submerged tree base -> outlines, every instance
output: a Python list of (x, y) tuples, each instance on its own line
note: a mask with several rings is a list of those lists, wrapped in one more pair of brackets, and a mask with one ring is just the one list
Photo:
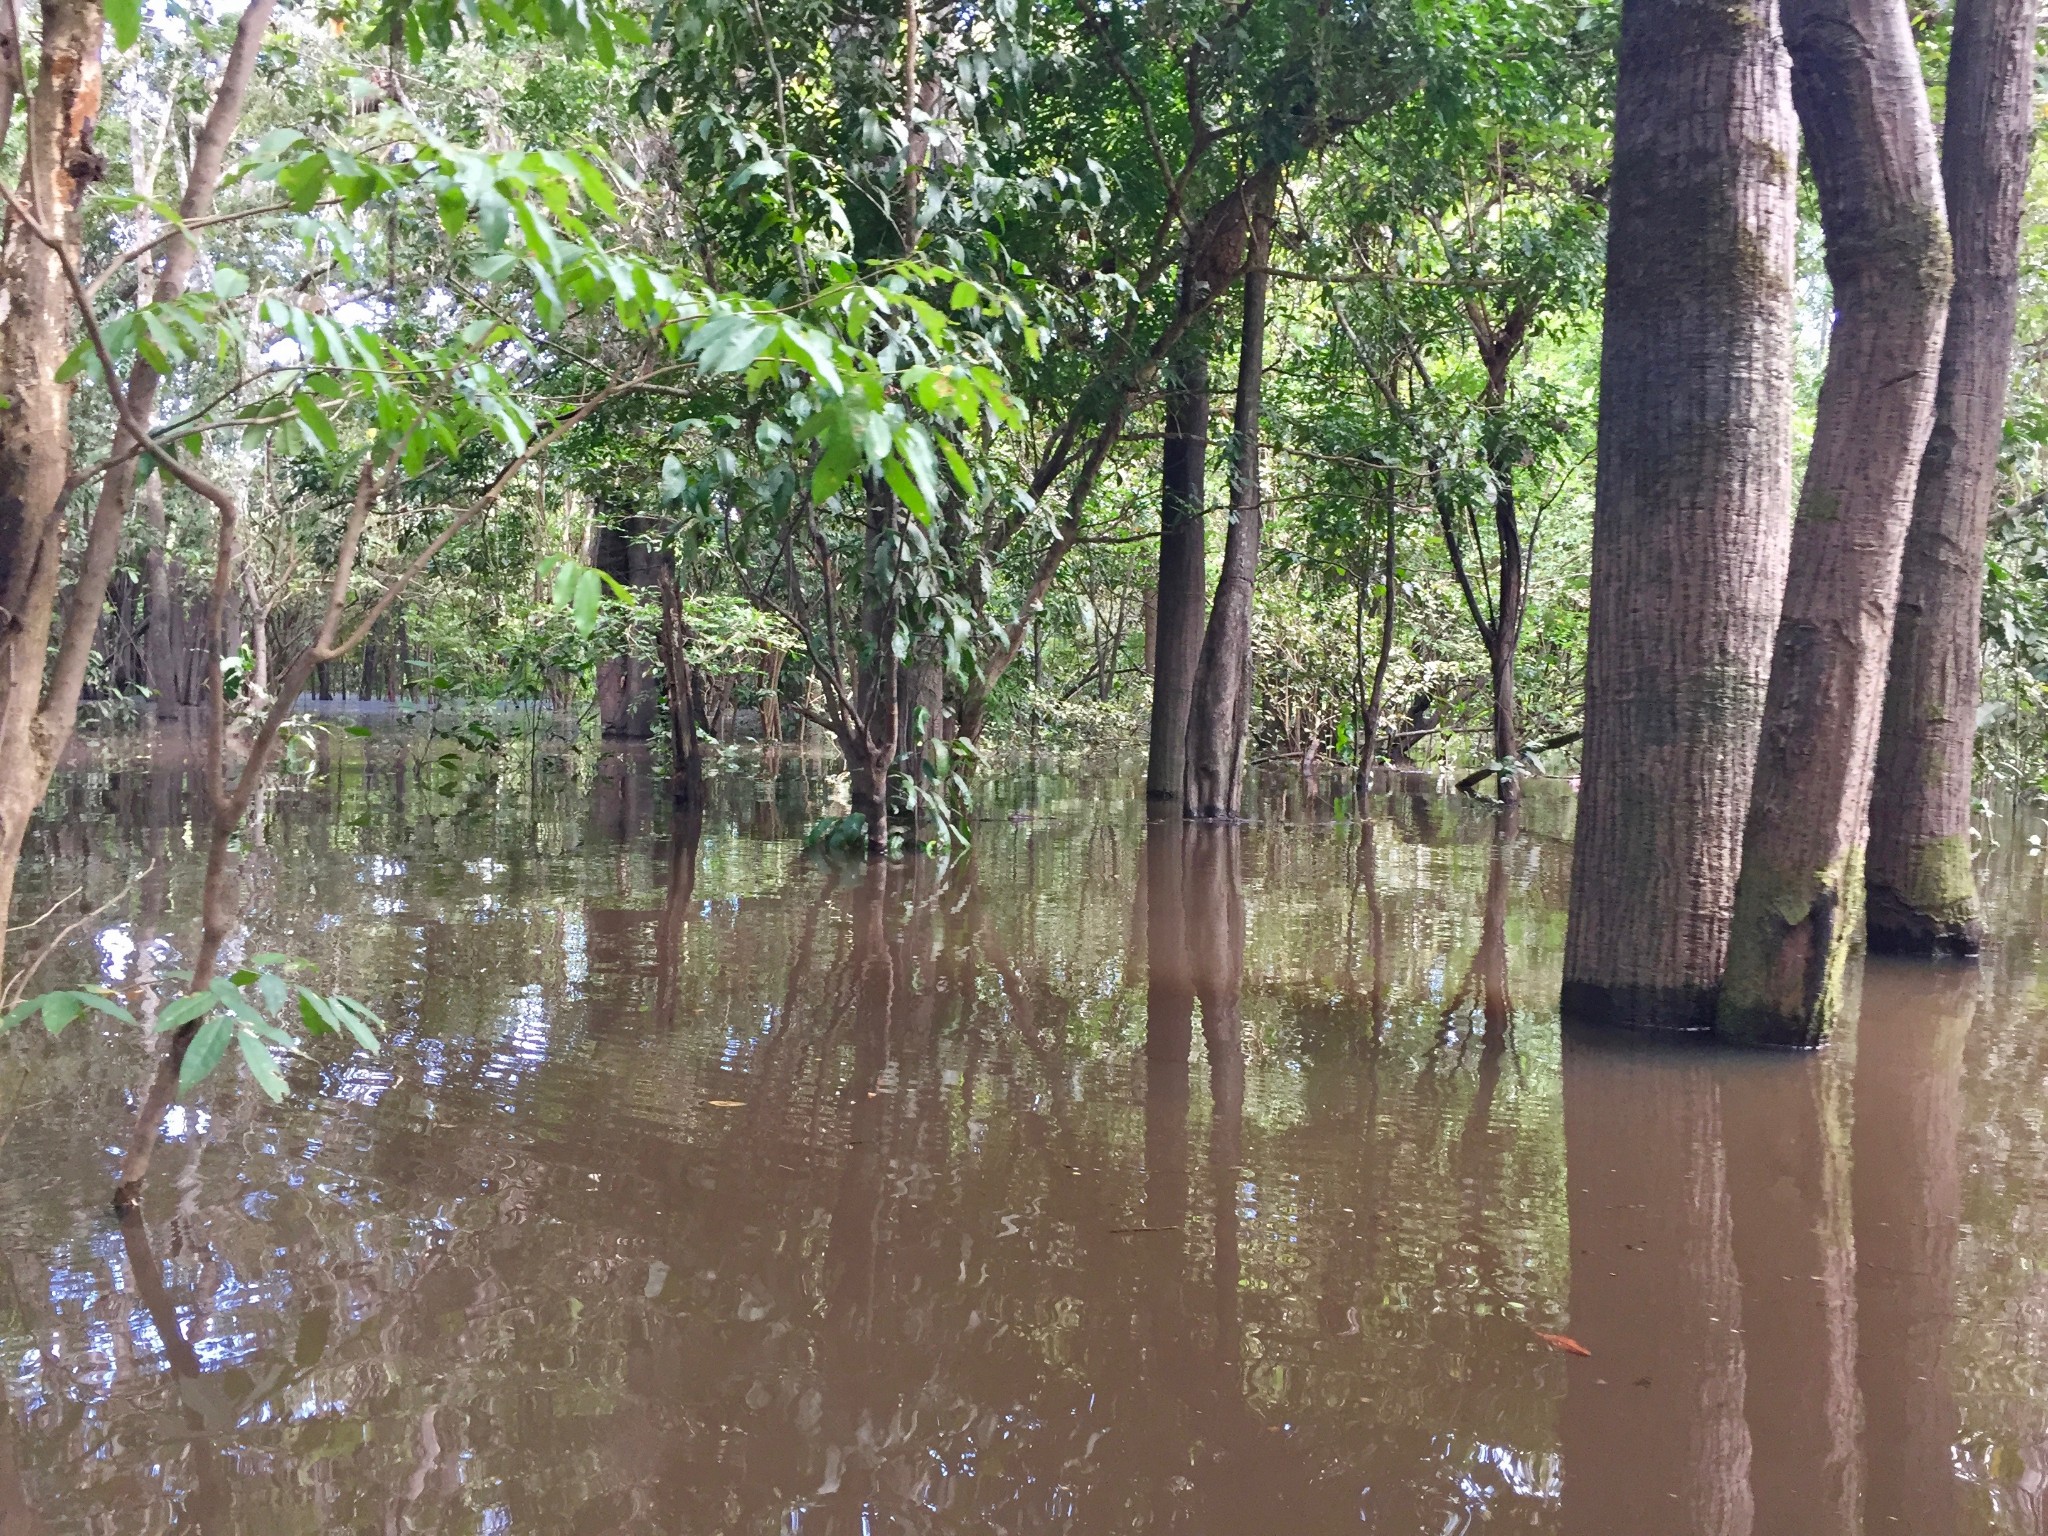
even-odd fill
[(1982, 914), (1974, 882), (1967, 837), (1945, 837), (1921, 844), (1913, 849), (1904, 890), (1884, 881), (1870, 880), (1866, 890), (1868, 943), (1872, 952), (1914, 958), (1974, 958), (1982, 946)]
[(1706, 1033), (1715, 1027), (1717, 992), (1712, 988), (1692, 986), (1609, 985), (1569, 979), (1563, 983), (1560, 1004), (1566, 1022), (1612, 1029), (1667, 1033)]
[(1811, 1050), (1825, 1043), (1840, 1013), (1848, 982), (1848, 965), (1862, 921), (1863, 859), (1859, 849), (1835, 868), (1806, 874), (1790, 874), (1751, 860), (1739, 884), (1728, 965), (1715, 1022), (1718, 1034), (1735, 1044)]

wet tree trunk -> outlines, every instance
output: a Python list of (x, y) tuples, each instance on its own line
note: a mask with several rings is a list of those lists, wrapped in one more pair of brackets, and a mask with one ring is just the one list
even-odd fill
[(1607, 268), (1583, 771), (1562, 996), (1568, 1015), (1642, 1029), (1703, 1029), (1711, 1026), (1788, 546), (1783, 508), (1789, 499), (1795, 138), (1788, 74), (1773, 4), (1735, 10), (1694, 0), (1624, 0)]
[(1252, 210), (1234, 413), (1235, 458), (1230, 495), (1231, 520), (1217, 586), (1192, 685), (1186, 737), (1182, 808), (1187, 817), (1232, 820), (1240, 814), (1252, 674), (1251, 619), (1262, 526), (1260, 427), (1267, 301), (1270, 279), (1266, 268), (1273, 218), (1273, 195), (1270, 186)]
[(1773, 658), (1717, 1024), (1732, 1040), (1808, 1047), (1824, 1040), (1840, 1008), (1849, 954), (1861, 920), (1865, 832), (1900, 570), (1919, 462), (1927, 441), (1950, 281), (1950, 251), (1926, 92), (1903, 0), (1788, 0), (1784, 14), (1794, 93), (1817, 186), (1835, 311), (1812, 448), (1794, 526), (1789, 575)]
[(1981, 914), (1971, 868), (1968, 829), (1980, 657), (1979, 631), (1987, 538), (2012, 358), (2018, 298), (2018, 242), (2032, 131), (2032, 90), (2037, 12), (2033, 0), (1959, 0), (1953, 26), (1940, 165), (1954, 247), (1955, 278), (1935, 396), (1933, 428), (1923, 457), (1906, 547), (1877, 761), (1866, 884), (1871, 949), (1920, 956), (1975, 954), (1981, 943)]
[[(1184, 784), (1187, 727), (1204, 628), (1205, 575), (1205, 470), (1209, 388), (1208, 362), (1201, 337), (1186, 342), (1174, 364), (1166, 401), (1161, 476), (1161, 523), (1151, 639), (1153, 687), (1146, 789), (1147, 799), (1169, 801), (1180, 798)], [(1200, 301), (1192, 264), (1184, 266), (1178, 303), (1183, 313)]]

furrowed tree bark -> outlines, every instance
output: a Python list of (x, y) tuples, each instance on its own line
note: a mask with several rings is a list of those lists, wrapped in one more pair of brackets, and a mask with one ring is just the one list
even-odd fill
[(1778, 40), (1775, 4), (1733, 9), (1705, 0), (1624, 0), (1607, 268), (1584, 754), (1563, 986), (1567, 1016), (1635, 1028), (1695, 1030), (1711, 1027), (1788, 547), (1795, 140), (1787, 61)]
[(1969, 826), (1985, 553), (2012, 359), (2019, 284), (2018, 241), (2029, 160), (2037, 14), (2033, 0), (1958, 0), (1953, 25), (1940, 165), (1954, 250), (1954, 279), (1928, 445), (1922, 457), (1903, 567), (1876, 770), (1866, 879), (1868, 939), (1872, 951), (1924, 956), (1973, 956), (1981, 945), (1981, 911), (1971, 870)]
[[(101, 106), (103, 13), (98, 0), (47, 0), (42, 9), (40, 68), (27, 105), (24, 160), (14, 192), (48, 240), (9, 209), (0, 241), (0, 475), (0, 930), (4, 930), (28, 819), (39, 804), (70, 726), (43, 715), (43, 677), (55, 612), (65, 528), (65, 483), (71, 452), (70, 407), (74, 385), (54, 377), (68, 350), (73, 306), (63, 253), (75, 262), (80, 246), (80, 203), (87, 188), (106, 168), (92, 141)], [(100, 591), (112, 568), (112, 550), (104, 547), (89, 552), (101, 558)], [(0, 977), (5, 975), (6, 934), (0, 931)]]
[(1231, 518), (1222, 565), (1193, 682), (1185, 744), (1183, 813), (1192, 819), (1237, 819), (1241, 807), (1252, 672), (1251, 617), (1263, 515), (1259, 419), (1261, 407), (1267, 301), (1270, 282), (1267, 264), (1273, 218), (1274, 190), (1268, 185), (1252, 210), (1234, 413), (1235, 462), (1230, 495)]
[(1951, 276), (1950, 252), (1931, 116), (1904, 0), (1786, 0), (1784, 18), (1796, 102), (1818, 191), (1835, 312), (1810, 457), (1795, 519), (1789, 574), (1772, 662), (1717, 1026), (1730, 1040), (1806, 1048), (1823, 1042), (1840, 1010), (1851, 948), (1861, 924), (1865, 835), (1900, 569), (1920, 459), (1927, 442)]

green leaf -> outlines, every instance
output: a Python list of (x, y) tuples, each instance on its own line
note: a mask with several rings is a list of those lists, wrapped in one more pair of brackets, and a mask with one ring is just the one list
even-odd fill
[(224, 1054), (230, 1037), (234, 1032), (232, 1019), (224, 1013), (215, 1013), (195, 1034), (184, 1056), (179, 1075), (179, 1090), (181, 1094), (189, 1093), (217, 1067)]
[(142, 15), (141, 0), (106, 0), (104, 8), (106, 20), (113, 33), (117, 50), (124, 51), (134, 46), (139, 38)]
[(821, 503), (839, 491), (851, 476), (859, 460), (859, 450), (850, 436), (842, 432), (832, 435), (825, 443), (812, 477), (812, 500)]
[(309, 434), (329, 453), (339, 451), (339, 437), (334, 425), (312, 395), (302, 392), (293, 397), (293, 407), (298, 417), (304, 424)]
[(79, 991), (71, 994), (82, 1006), (129, 1025), (134, 1025), (138, 1022), (128, 1008), (108, 996), (97, 992)]
[(39, 997), (25, 1000), (11, 1009), (4, 1015), (0, 1015), (0, 1033), (4, 1033), (14, 1028), (23, 1020), (38, 1010), (42, 1004)]
[(315, 152), (281, 166), (276, 177), (277, 185), (297, 213), (311, 212), (325, 188), (328, 176), (328, 163), (324, 152)]
[(572, 605), (573, 619), (578, 632), (586, 637), (593, 633), (598, 623), (603, 587), (599, 572), (586, 567), (579, 576), (575, 584)]
[(275, 1103), (287, 1097), (288, 1087), (271, 1050), (249, 1029), (240, 1029), (235, 1032), (235, 1039), (249, 1072), (263, 1092)]
[(328, 1000), (309, 989), (300, 988), (299, 1007), (302, 1020), (309, 1034), (313, 1036), (339, 1032), (341, 1027)]
[(79, 994), (71, 992), (54, 992), (42, 998), (42, 1018), (45, 1029), (53, 1036), (58, 1035), (82, 1010)]
[(336, 994), (328, 996), (327, 1001), (343, 1028), (361, 1048), (373, 1056), (381, 1053), (381, 1045), (372, 1026), (381, 1022), (375, 1014), (354, 999)]
[(256, 984), (259, 997), (266, 1008), (274, 1013), (282, 1010), (288, 1000), (289, 988), (283, 977), (273, 972), (265, 972), (260, 975)]
[(216, 1003), (209, 993), (183, 995), (159, 1008), (154, 1029), (159, 1033), (167, 1033), (212, 1011)]

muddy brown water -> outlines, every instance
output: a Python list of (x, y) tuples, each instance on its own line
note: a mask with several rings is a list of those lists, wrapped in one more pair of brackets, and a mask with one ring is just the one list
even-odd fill
[[(325, 772), (280, 787), (247, 843), (244, 949), (302, 954), (392, 1025), (378, 1060), (317, 1045), (281, 1107), (225, 1077), (170, 1114), (142, 1224), (117, 1223), (106, 1201), (145, 1056), (112, 1022), (0, 1043), (0, 1532), (710, 1533), (1544, 1531), (1782, 1536), (2048, 1530), (2048, 1031), (2039, 818), (1984, 823), (1994, 943), (1981, 969), (1868, 966), (1856, 1030), (1817, 1058), (1758, 1057), (1561, 1036), (1556, 1014), (1571, 799), (1544, 785), (1514, 821), (1424, 788), (1355, 800), (1341, 782), (1269, 778), (1243, 830), (1147, 829), (1131, 773), (1070, 765), (1002, 775), (971, 860), (863, 868), (802, 857), (800, 835), (828, 786), (821, 764), (728, 758), (693, 829), (630, 754), (457, 766), (383, 742), (332, 742)], [(53, 977), (130, 984), (192, 943), (196, 874), (183, 773), (127, 750), (66, 775), (33, 837), (21, 908), (107, 906), (52, 964)]]

